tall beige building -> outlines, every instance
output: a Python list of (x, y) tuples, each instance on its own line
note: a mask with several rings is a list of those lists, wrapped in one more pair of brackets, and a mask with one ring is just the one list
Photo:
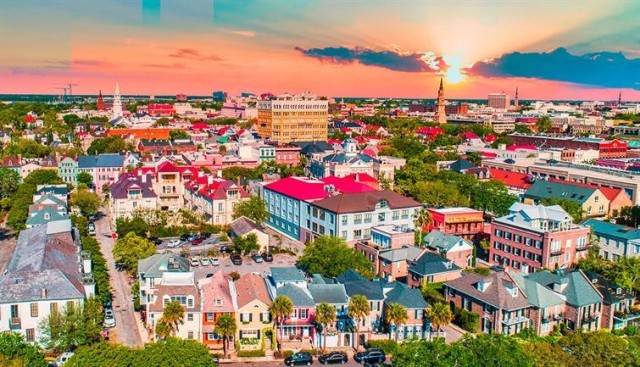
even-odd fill
[(490, 93), (488, 96), (488, 107), (496, 109), (505, 110), (509, 109), (510, 103), (510, 99), (508, 94), (502, 93)]
[(326, 141), (328, 138), (328, 101), (315, 98), (315, 96), (301, 95), (296, 96), (286, 95), (282, 95), (273, 100), (257, 101), (258, 119), (258, 132), (261, 137), (268, 137), (281, 143), (287, 143), (295, 141), (310, 141), (319, 140)]

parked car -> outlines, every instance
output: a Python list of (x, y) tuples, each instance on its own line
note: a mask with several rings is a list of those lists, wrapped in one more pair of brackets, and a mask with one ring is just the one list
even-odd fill
[(384, 353), (379, 349), (375, 348), (371, 348), (363, 352), (356, 353), (354, 356), (354, 360), (359, 363), (382, 363), (387, 359)]
[(210, 261), (211, 265), (215, 266), (219, 266), (220, 265), (220, 261), (219, 258), (211, 258)]
[(241, 265), (242, 263), (242, 258), (241, 256), (237, 254), (233, 254), (231, 257), (231, 260), (234, 265)]
[(219, 252), (222, 254), (227, 253), (231, 253), (231, 251), (232, 251), (230, 247), (225, 245), (223, 245), (219, 247)]
[(263, 262), (263, 258), (258, 254), (253, 254), (252, 257), (253, 261), (257, 263), (261, 263)]
[(211, 235), (211, 233), (204, 232), (200, 234), (200, 238), (205, 239), (209, 238)]
[(198, 258), (196, 257), (192, 258), (191, 257), (190, 264), (192, 267), (196, 267), (199, 266), (199, 262), (200, 263)]
[(106, 329), (103, 329), (100, 333), (101, 338), (105, 340), (109, 340), (109, 333), (108, 329), (104, 328)]
[(48, 366), (55, 367), (59, 367), (64, 365), (74, 354), (73, 352), (66, 352), (59, 356), (57, 360), (48, 364)]
[(157, 237), (150, 237), (147, 239), (156, 245), (156, 246), (162, 244), (162, 240), (161, 240)]
[(313, 362), (313, 358), (310, 353), (304, 352), (297, 352), (299, 353), (295, 353), (290, 357), (289, 357), (284, 360), (284, 364), (287, 366), (293, 366), (304, 365), (308, 366), (312, 364)]
[(203, 239), (202, 239), (198, 237), (198, 238), (193, 239), (191, 242), (191, 243), (193, 246), (200, 245), (203, 241)]
[(214, 274), (212, 273), (208, 273), (207, 275), (206, 273), (206, 278), (210, 278), (213, 277)]
[(264, 253), (261, 255), (265, 262), (273, 262), (273, 255), (270, 253)]
[(88, 229), (88, 231), (89, 235), (94, 236), (96, 235), (96, 230), (95, 226), (93, 222), (89, 222)]
[(202, 257), (200, 260), (201, 265), (203, 266), (207, 266), (211, 264), (209, 258), (205, 257)]
[(188, 240), (190, 235), (188, 234), (184, 234), (180, 236), (180, 240), (182, 241), (186, 241)]
[(116, 326), (116, 322), (114, 314), (112, 309), (110, 308), (105, 310), (104, 323), (103, 322), (104, 327), (111, 328)]
[(178, 247), (182, 242), (182, 241), (178, 239), (175, 239), (168, 242), (167, 247), (171, 248)]
[(347, 363), (348, 359), (347, 355), (343, 352), (330, 352), (332, 353), (325, 354), (319, 357), (318, 361), (323, 364), (335, 364), (339, 363), (342, 364)]

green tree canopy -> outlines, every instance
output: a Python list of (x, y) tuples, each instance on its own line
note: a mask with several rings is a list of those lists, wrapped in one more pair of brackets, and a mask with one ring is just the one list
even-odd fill
[(100, 199), (97, 194), (85, 188), (78, 188), (77, 191), (71, 193), (70, 204), (79, 208), (81, 212), (84, 216), (88, 216), (93, 215), (97, 213), (100, 207)]
[(549, 132), (552, 126), (552, 122), (551, 119), (547, 116), (544, 116), (537, 119), (536, 125), (537, 131), (541, 133), (542, 132)]
[(248, 200), (244, 200), (236, 204), (233, 210), (233, 218), (236, 219), (240, 217), (244, 216), (256, 222), (256, 224), (261, 225), (269, 219), (269, 214), (266, 203), (263, 199), (257, 196), (251, 196)]
[(35, 345), (26, 342), (24, 338), (21, 334), (12, 332), (4, 332), (0, 334), (0, 365), (8, 367), (21, 367), (25, 366), (38, 367), (45, 367), (44, 355), (41, 349)]
[(372, 277), (372, 265), (364, 255), (347, 245), (343, 239), (325, 235), (315, 239), (313, 243), (307, 245), (304, 250), (303, 254), (299, 259), (298, 263), (300, 267), (309, 273), (313, 274), (317, 273), (330, 278), (336, 277), (349, 269), (353, 269), (368, 278)]
[[(594, 367), (609, 366), (625, 366), (638, 365), (637, 354), (632, 349), (627, 341), (606, 331), (598, 331), (589, 333), (571, 333), (558, 341), (559, 346), (563, 349), (568, 357), (568, 366)], [(635, 362), (633, 357), (635, 355)]]
[(552, 198), (547, 198), (542, 200), (541, 203), (546, 206), (557, 205), (561, 206), (573, 219), (574, 222), (577, 223), (582, 221), (584, 213), (582, 206), (578, 203), (569, 199), (565, 198), (558, 198), (554, 197)]
[(87, 150), (87, 154), (91, 155), (95, 155), (105, 153), (120, 153), (130, 148), (123, 138), (118, 136), (110, 136), (93, 140), (90, 146)]
[(434, 181), (428, 182), (422, 181), (415, 184), (412, 191), (414, 197), (419, 201), (431, 207), (469, 206), (469, 199), (461, 194), (459, 190), (454, 186), (445, 183), (441, 181)]
[(182, 130), (171, 130), (170, 133), (170, 137), (172, 140), (179, 139), (190, 139), (190, 137), (188, 133), (186, 131)]
[(232, 241), (234, 250), (241, 253), (248, 254), (252, 252), (252, 251), (256, 251), (260, 250), (260, 246), (258, 243), (258, 239), (256, 233), (251, 233), (245, 236), (235, 236)]
[(15, 171), (11, 169), (5, 168), (0, 168), (0, 199), (8, 198), (12, 196), (17, 192), (20, 182), (20, 175)]
[(216, 323), (215, 330), (217, 334), (223, 336), (223, 351), (226, 356), (227, 344), (230, 337), (234, 336), (237, 330), (237, 324), (235, 319), (231, 315), (227, 314), (223, 314), (223, 315), (219, 317)]
[(77, 180), (78, 184), (84, 184), (88, 187), (92, 187), (91, 186), (93, 183), (93, 176), (90, 174), (86, 172), (79, 172), (77, 176)]
[(152, 256), (155, 252), (155, 245), (150, 241), (131, 232), (121, 238), (119, 238), (116, 243), (113, 250), (114, 257), (116, 262), (122, 262), (130, 274), (137, 274), (138, 264), (139, 260)]
[(61, 352), (75, 349), (79, 346), (91, 344), (100, 341), (100, 334), (104, 317), (103, 313), (102, 304), (98, 299), (92, 297), (86, 300), (82, 306), (65, 307), (62, 311), (52, 312), (49, 317), (41, 322), (40, 328), (44, 336), (42, 341), (47, 348)]

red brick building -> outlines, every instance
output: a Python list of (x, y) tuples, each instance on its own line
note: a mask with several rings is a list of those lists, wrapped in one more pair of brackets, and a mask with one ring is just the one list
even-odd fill
[(431, 222), (428, 226), (427, 231), (438, 230), (445, 234), (454, 235), (461, 237), (468, 240), (473, 240), (477, 234), (483, 232), (484, 226), (483, 212), (469, 208), (459, 207), (445, 208), (440, 209), (432, 208), (428, 210), (431, 215)]
[(292, 165), (296, 165), (300, 164), (300, 146), (294, 145), (279, 145), (275, 146), (275, 150), (276, 158), (275, 156), (276, 163), (283, 164)]
[(564, 137), (555, 137), (543, 135), (536, 135), (515, 133), (508, 136), (514, 140), (514, 144), (519, 145), (533, 145), (540, 148), (555, 148), (579, 150), (595, 150), (599, 151), (599, 158), (620, 158), (627, 157), (628, 146), (626, 142), (615, 139), (610, 141), (600, 138)]

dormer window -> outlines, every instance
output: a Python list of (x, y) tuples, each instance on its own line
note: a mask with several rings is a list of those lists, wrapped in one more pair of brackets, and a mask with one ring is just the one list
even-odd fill
[(44, 215), (44, 219), (47, 220), (51, 219), (50, 218), (50, 214), (49, 213), (45, 213)]
[(616, 288), (616, 294), (619, 295), (622, 293), (622, 289), (620, 288)]
[(215, 301), (215, 305), (219, 307), (221, 307), (223, 305), (223, 301), (220, 299), (216, 299)]

